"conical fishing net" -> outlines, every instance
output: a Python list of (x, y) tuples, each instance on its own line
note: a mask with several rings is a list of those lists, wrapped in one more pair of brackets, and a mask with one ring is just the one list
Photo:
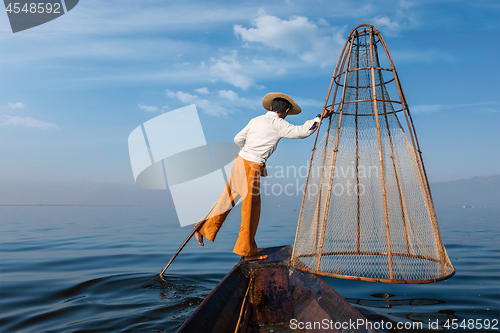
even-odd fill
[[(344, 47), (332, 80), (324, 107), (334, 111), (328, 122), (328, 129), (319, 142), (317, 137), (313, 151), (302, 205), (291, 264), (296, 268), (318, 274), (360, 280), (396, 283), (423, 283), (439, 281), (453, 275), (454, 271), (442, 242), (430, 191), (414, 127), (396, 71), (381, 35), (373, 26), (362, 25), (352, 31)], [(379, 59), (378, 48), (384, 58)]]

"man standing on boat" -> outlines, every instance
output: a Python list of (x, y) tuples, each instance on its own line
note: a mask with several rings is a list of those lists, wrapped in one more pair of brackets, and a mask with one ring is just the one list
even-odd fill
[(230, 211), (242, 197), (241, 218), (241, 225), (238, 238), (234, 248), (233, 252), (244, 257), (245, 260), (263, 260), (267, 258), (267, 254), (259, 254), (255, 240), (255, 236), (259, 222), (261, 205), (260, 190), (260, 177), (266, 177), (265, 163), (277, 147), (278, 142), (282, 138), (303, 139), (315, 132), (322, 117), (329, 116), (327, 111), (313, 119), (306, 121), (302, 126), (294, 126), (283, 119), (288, 115), (295, 115), (301, 113), (301, 109), (289, 95), (281, 93), (269, 93), (263, 98), (262, 105), (269, 112), (250, 120), (246, 127), (237, 134), (234, 139), (240, 150), (231, 170), (231, 174), (225, 189), (217, 202), (206, 216), (195, 225), (195, 229), (199, 227), (195, 234), (197, 241), (203, 246), (203, 237), (213, 241)]

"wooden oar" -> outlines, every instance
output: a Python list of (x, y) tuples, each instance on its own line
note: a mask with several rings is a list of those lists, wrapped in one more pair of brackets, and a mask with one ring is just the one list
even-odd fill
[(159, 275), (159, 278), (162, 278), (164, 273), (173, 261), (175, 259), (185, 246), (195, 233), (201, 228), (205, 221), (199, 223), (188, 236), (171, 259), (170, 260), (166, 266)]

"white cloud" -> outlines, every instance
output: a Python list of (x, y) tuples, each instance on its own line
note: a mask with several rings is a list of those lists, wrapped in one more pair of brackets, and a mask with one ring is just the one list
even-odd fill
[(196, 105), (203, 109), (206, 114), (219, 117), (227, 117), (232, 111), (218, 105), (213, 104), (213, 103), (208, 100), (204, 99), (200, 99), (195, 102)]
[(185, 93), (181, 91), (179, 91), (176, 93), (176, 97), (181, 101), (185, 103), (191, 103), (198, 99), (198, 96), (189, 94), (190, 93)]
[(213, 76), (242, 89), (245, 90), (254, 84), (254, 80), (241, 73), (242, 71), (242, 66), (237, 59), (237, 51), (233, 50), (231, 54), (226, 56), (223, 56), (219, 59), (211, 58), (212, 65), (210, 69)]
[(6, 104), (8, 105), (2, 106), (0, 106), (0, 109), (6, 109), (17, 110), (26, 108), (26, 105), (24, 103), (20, 102), (14, 103), (10, 102)]
[(438, 112), (450, 110), (466, 109), (471, 111), (488, 112), (500, 112), (497, 102), (491, 101), (484, 101), (486, 102), (481, 102), (470, 104), (447, 105), (435, 104), (432, 105), (428, 104), (422, 104), (414, 106), (410, 106), (410, 113), (425, 113)]
[(414, 3), (409, 1), (401, 0), (400, 0), (399, 4), (401, 8), (405, 9), (409, 9), (414, 6)]
[(198, 31), (225, 22), (234, 22), (234, 20), (243, 20), (247, 18), (249, 7), (254, 10), (254, 5), (243, 5), (239, 3), (229, 3), (217, 6), (212, 3), (197, 1), (195, 6), (188, 6), (182, 1), (148, 1), (134, 2), (119, 0), (109, 0), (104, 2), (99, 0), (87, 0), (83, 6), (81, 4), (76, 7), (77, 11), (72, 12), (72, 20), (59, 19), (50, 23), (53, 31), (63, 31), (69, 33), (89, 34), (106, 32), (115, 34), (120, 33), (154, 32), (163, 31)]
[(442, 105), (436, 105), (420, 104), (422, 105), (418, 105), (411, 107), (410, 108), (410, 112), (413, 113), (418, 113), (433, 112), (437, 112), (445, 110), (450, 108), (450, 106)]
[(199, 96), (189, 94), (189, 93), (184, 92), (180, 91), (176, 92), (170, 91), (169, 89), (165, 89), (167, 90), (165, 91), (168, 97), (172, 98), (176, 98), (180, 100), (182, 102), (188, 104), (192, 103), (199, 98), (197, 97)]
[(384, 26), (388, 28), (389, 30), (393, 30), (395, 31), (400, 29), (400, 24), (396, 21), (391, 20), (389, 17), (385, 16), (378, 16), (372, 20), (375, 26)]
[(268, 64), (265, 60), (259, 59), (253, 59), (252, 62), (255, 65), (260, 69), (268, 73), (273, 72), (277, 75), (281, 75), (285, 73), (286, 73), (286, 69), (283, 66), (283, 62), (275, 62), (271, 65)]
[(56, 124), (37, 120), (31, 117), (9, 116), (2, 116), (0, 119), (0, 125), (7, 126), (20, 126), (36, 128), (47, 130), (45, 129), (60, 129)]
[(417, 11), (412, 8), (417, 3), (401, 0), (395, 2), (392, 6), (388, 6), (386, 10), (379, 10), (380, 13), (370, 20), (368, 22), (376, 26), (385, 35), (393, 37), (398, 36), (401, 31), (410, 29), (414, 29), (420, 25), (420, 19), (417, 18)]
[(234, 101), (238, 99), (238, 94), (231, 90), (220, 90), (219, 92), (219, 96), (223, 98), (228, 99), (232, 101)]
[[(359, 7), (359, 4), (350, 3), (355, 5), (356, 6), (355, 10), (351, 9), (346, 9), (351, 11), (351, 15), (355, 17), (362, 17), (368, 15), (369, 15), (375, 11), (376, 10), (374, 6), (373, 5), (368, 3), (364, 5), (361, 7)], [(345, 13), (346, 15), (348, 14), (346, 13)]]
[(241, 37), (244, 42), (262, 43), (270, 47), (282, 50), (291, 54), (297, 55), (306, 62), (325, 66), (336, 62), (340, 51), (344, 43), (344, 39), (339, 31), (319, 28), (314, 22), (309, 21), (307, 17), (297, 16), (289, 18), (289, 20), (282, 20), (275, 16), (271, 16), (261, 12), (261, 15), (253, 21), (255, 28), (245, 28), (240, 25), (234, 25), (233, 30), (236, 35)]
[(329, 26), (329, 22), (323, 18), (320, 18), (317, 23), (318, 25), (323, 26)]
[(138, 107), (142, 110), (149, 112), (154, 112), (158, 111), (158, 107), (154, 106), (149, 106), (141, 104), (139, 104)]
[(206, 99), (200, 99), (197, 95), (192, 95), (188, 93), (180, 91), (174, 92), (168, 89), (166, 91), (167, 96), (171, 98), (176, 98), (180, 101), (186, 104), (194, 104), (202, 109), (204, 113), (214, 116), (221, 117), (227, 117), (228, 114), (232, 113), (232, 111), (218, 105), (214, 104), (210, 101)]
[(19, 103), (9, 103), (7, 104), (7, 108), (14, 109), (22, 109), (26, 107), (26, 105), (21, 102), (17, 102)]
[(317, 100), (306, 98), (297, 97), (295, 100), (301, 108), (307, 107), (312, 108), (318, 108), (320, 112), (324, 104), (324, 101)]
[(445, 62), (452, 63), (456, 61), (453, 55), (441, 51), (431, 50), (407, 50), (402, 51), (396, 50), (390, 53), (395, 63), (428, 63)]
[(210, 93), (207, 87), (205, 87), (201, 88), (195, 89), (196, 92), (202, 94), (210, 94)]

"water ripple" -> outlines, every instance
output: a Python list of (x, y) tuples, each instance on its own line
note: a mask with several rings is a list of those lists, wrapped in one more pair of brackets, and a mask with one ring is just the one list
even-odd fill
[[(163, 281), (157, 275), (186, 236), (190, 228), (180, 228), (172, 217), (175, 213), (170, 207), (13, 207), (1, 206), (0, 255), (1, 260), (0, 289), (0, 331), (5, 332), (168, 332), (176, 330), (234, 265), (239, 257), (231, 253), (239, 228), (239, 214), (230, 215), (215, 243), (207, 242), (202, 249), (194, 242), (189, 243), (169, 269)], [(393, 285), (327, 278), (323, 279), (371, 320), (427, 322), (432, 319), (441, 322), (448, 319), (498, 319), (500, 315), (500, 290), (499, 286), (500, 266), (498, 262), (500, 232), (498, 223), (499, 209), (474, 209), (465, 217), (460, 209), (438, 210), (441, 231), (449, 256), (456, 269), (456, 275), (448, 280), (433, 284), (417, 285)], [(260, 246), (275, 246), (293, 242), (295, 229), (289, 221), (296, 221), (298, 212), (291, 210), (262, 223), (256, 238)], [(264, 210), (262, 216), (272, 216)]]

